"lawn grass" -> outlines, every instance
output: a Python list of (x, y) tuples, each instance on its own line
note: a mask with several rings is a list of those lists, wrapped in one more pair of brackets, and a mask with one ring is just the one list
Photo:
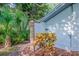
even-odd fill
[(11, 52), (17, 50), (13, 47), (8, 47), (10, 48), (4, 48), (0, 49), (0, 56), (8, 56)]

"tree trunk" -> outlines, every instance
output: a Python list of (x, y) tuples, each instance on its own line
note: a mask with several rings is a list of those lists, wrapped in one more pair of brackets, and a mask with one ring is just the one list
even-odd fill
[(6, 35), (5, 44), (5, 48), (11, 47), (11, 40), (9, 35)]
[(29, 23), (30, 33), (30, 50), (34, 51), (34, 47), (33, 44), (32, 44), (35, 36), (34, 31), (34, 21), (32, 19)]

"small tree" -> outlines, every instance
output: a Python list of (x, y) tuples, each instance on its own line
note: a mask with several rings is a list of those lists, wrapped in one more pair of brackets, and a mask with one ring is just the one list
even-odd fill
[(3, 24), (5, 28), (4, 31), (6, 36), (5, 41), (5, 47), (10, 47), (11, 46), (10, 37), (10, 33), (11, 27), (9, 27), (10, 21), (14, 19), (13, 18), (9, 11), (8, 7), (5, 7), (1, 8), (0, 12), (1, 10), (1, 17), (0, 15), (1, 20), (0, 20), (2, 24)]

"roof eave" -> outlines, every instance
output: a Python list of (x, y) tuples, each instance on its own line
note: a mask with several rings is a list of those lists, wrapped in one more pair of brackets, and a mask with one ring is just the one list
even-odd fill
[[(63, 3), (65, 4), (61, 4), (61, 6), (57, 8), (57, 7), (51, 12), (44, 17), (39, 21), (36, 22), (46, 22), (58, 14), (65, 9), (71, 5), (73, 4), (71, 3)], [(58, 3), (58, 5), (59, 5), (59, 4)]]

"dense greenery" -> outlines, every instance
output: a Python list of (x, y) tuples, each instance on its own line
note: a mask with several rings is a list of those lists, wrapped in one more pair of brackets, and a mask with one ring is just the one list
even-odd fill
[(48, 14), (48, 12), (50, 9), (48, 4), (15, 4), (11, 7), (10, 5), (12, 4), (0, 4), (0, 44), (3, 44), (5, 41), (6, 35), (10, 36), (12, 44), (12, 45), (20, 43), (28, 39), (29, 39), (29, 27), (28, 26), (29, 20), (35, 20), (39, 19), (45, 15), (47, 12)]
[[(15, 9), (13, 10), (8, 7), (2, 7), (0, 11), (1, 12), (0, 15), (0, 43), (4, 43), (5, 41), (4, 40), (7, 34), (8, 35), (11, 37), (12, 43), (12, 44), (16, 44), (21, 42), (25, 40), (25, 38), (27, 38), (29, 33), (27, 27), (27, 23), (26, 25), (28, 18), (22, 11), (21, 11), (17, 9)], [(3, 40), (3, 41), (2, 42), (2, 40)]]
[(48, 13), (51, 9), (52, 8), (48, 5), (50, 4), (47, 4), (43, 3), (45, 4), (40, 3), (34, 4), (36, 3), (26, 3), (28, 4), (25, 3), (23, 4), (17, 4), (17, 8), (26, 13), (28, 13), (26, 14), (30, 17), (29, 18), (35, 19), (33, 20), (38, 20), (39, 19)]

